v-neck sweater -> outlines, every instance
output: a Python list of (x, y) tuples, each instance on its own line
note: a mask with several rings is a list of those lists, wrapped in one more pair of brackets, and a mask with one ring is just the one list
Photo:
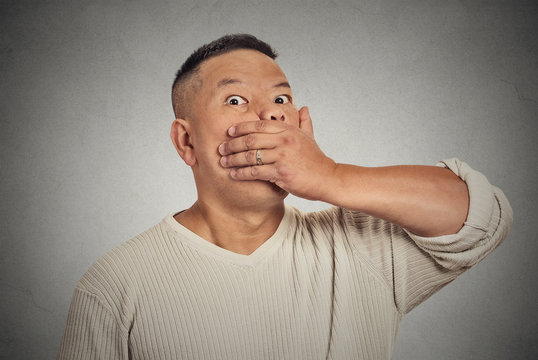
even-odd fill
[(241, 254), (230, 251), (206, 240), (182, 225), (176, 221), (174, 217), (178, 213), (164, 217), (163, 221), (170, 230), (179, 236), (180, 240), (210, 257), (233, 264), (241, 267), (250, 268), (256, 267), (259, 263), (270, 257), (278, 248), (281, 245), (290, 225), (291, 215), (290, 211), (285, 211), (284, 215), (278, 227), (271, 237), (265, 241), (254, 251), (248, 255)]
[(483, 176), (455, 158), (441, 163), (466, 181), (470, 196), (469, 215), (462, 229), (456, 234), (428, 238), (417, 236), (391, 223), (356, 211), (335, 207), (320, 212), (304, 213), (288, 205), (276, 232), (250, 255), (238, 254), (224, 249), (203, 239), (178, 223), (171, 213), (158, 224), (109, 252), (93, 264), (76, 286), (58, 359), (386, 359), (390, 359), (401, 320), (404, 315), (467, 269), (480, 261), (505, 238), (512, 223), (512, 210), (502, 191), (490, 184)]

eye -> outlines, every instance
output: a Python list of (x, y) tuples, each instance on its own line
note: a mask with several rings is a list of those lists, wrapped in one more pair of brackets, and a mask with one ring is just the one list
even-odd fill
[(280, 95), (274, 99), (274, 102), (278, 104), (285, 104), (289, 102), (290, 102), (290, 97), (287, 95)]
[(245, 99), (240, 96), (236, 95), (232, 95), (227, 98), (226, 101), (227, 104), (236, 106), (239, 105), (246, 104), (247, 102)]

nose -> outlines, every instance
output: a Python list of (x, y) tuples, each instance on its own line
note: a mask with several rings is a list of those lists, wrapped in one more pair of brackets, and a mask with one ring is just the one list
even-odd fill
[(259, 116), (260, 120), (272, 120), (285, 121), (285, 115), (281, 108), (279, 104), (274, 103), (266, 105), (259, 113)]

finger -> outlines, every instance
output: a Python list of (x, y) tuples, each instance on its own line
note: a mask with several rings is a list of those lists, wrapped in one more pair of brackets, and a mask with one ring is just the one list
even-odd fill
[[(225, 168), (250, 166), (268, 164), (272, 164), (278, 160), (278, 156), (275, 150), (261, 149), (251, 150), (228, 155), (226, 156), (222, 156), (220, 160), (220, 164)], [(259, 155), (261, 164), (258, 164), (258, 151)]]
[(277, 176), (276, 168), (272, 165), (263, 165), (259, 166), (252, 166), (239, 168), (235, 168), (230, 171), (230, 175), (233, 179), (238, 180), (261, 180), (273, 182), (276, 182)]
[(275, 147), (279, 143), (279, 139), (273, 134), (265, 134), (249, 133), (249, 134), (239, 137), (223, 143), (218, 147), (218, 152), (222, 155), (229, 155), (229, 154), (247, 151), (253, 149), (270, 149)]
[(284, 123), (271, 120), (258, 120), (254, 121), (248, 121), (237, 124), (233, 126), (228, 129), (228, 135), (236, 137), (251, 133), (278, 133), (286, 130), (288, 125)]
[(304, 105), (299, 111), (299, 128), (306, 132), (311, 138), (314, 138), (313, 127), (312, 121), (310, 116), (308, 107)]

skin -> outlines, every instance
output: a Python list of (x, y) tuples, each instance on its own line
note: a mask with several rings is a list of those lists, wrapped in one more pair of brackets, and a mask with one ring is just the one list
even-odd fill
[[(180, 156), (192, 168), (198, 192), (198, 199), (192, 207), (176, 216), (178, 222), (203, 238), (230, 251), (247, 255), (254, 251), (276, 231), (284, 212), (284, 199), (288, 192), (306, 199), (323, 201), (334, 205), (364, 212), (399, 225), (418, 235), (433, 236), (455, 233), (462, 227), (467, 215), (469, 198), (466, 184), (448, 169), (430, 166), (398, 166), (371, 168), (337, 163), (325, 155), (319, 148), (314, 139), (312, 123), (308, 108), (297, 109), (293, 103), (293, 96), (284, 74), (276, 62), (263, 54), (252, 50), (237, 50), (207, 60), (200, 66), (199, 75), (201, 87), (190, 96), (191, 108), (185, 119), (177, 119), (172, 123), (171, 138)], [(256, 165), (256, 149), (261, 149), (263, 165)]]

